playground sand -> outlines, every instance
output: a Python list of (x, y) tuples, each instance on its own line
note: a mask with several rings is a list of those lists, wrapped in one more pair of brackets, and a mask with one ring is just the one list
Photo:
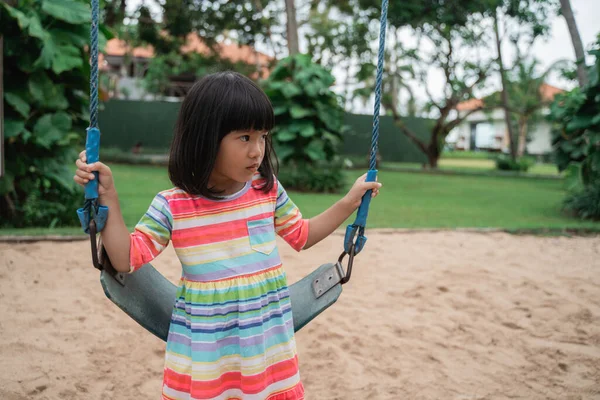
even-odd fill
[[(296, 335), (302, 375), (309, 399), (600, 399), (600, 237), (538, 237), (491, 233), (444, 232), (392, 233), (369, 231), (367, 247), (356, 259), (353, 275), (338, 302)], [(90, 261), (89, 242), (83, 241), (66, 243), (40, 242), (29, 244), (0, 243), (0, 400), (44, 399), (158, 399), (161, 387), (164, 343), (141, 328), (106, 299)], [(337, 233), (312, 249), (297, 254), (282, 242), (280, 247), (291, 283), (325, 262), (338, 259), (343, 237)], [(158, 269), (174, 282), (181, 271), (171, 247), (154, 262)]]

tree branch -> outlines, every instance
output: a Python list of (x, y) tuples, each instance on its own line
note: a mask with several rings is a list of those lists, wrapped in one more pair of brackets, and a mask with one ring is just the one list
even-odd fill
[[(427, 154), (427, 147), (410, 129), (406, 127), (398, 113), (395, 109), (391, 108), (393, 118), (395, 125), (399, 127), (404, 134), (416, 145), (418, 146), (423, 153)], [(385, 107), (389, 109), (391, 107)]]

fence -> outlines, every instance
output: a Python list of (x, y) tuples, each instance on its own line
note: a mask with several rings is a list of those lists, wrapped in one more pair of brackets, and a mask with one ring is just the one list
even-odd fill
[[(167, 151), (169, 146), (180, 105), (178, 102), (153, 102), (118, 100), (111, 100), (104, 104), (99, 114), (99, 122), (102, 133), (102, 146), (118, 148), (127, 151), (140, 141), (145, 148)], [(391, 117), (384, 116), (380, 118), (380, 135), (379, 148), (382, 159), (386, 161), (424, 163), (427, 159), (414, 144), (395, 126)], [(345, 135), (341, 153), (350, 156), (368, 156), (370, 145), (373, 118), (369, 115), (362, 115), (346, 114), (344, 122), (350, 129)], [(420, 118), (407, 118), (403, 121), (420, 139), (428, 140), (432, 125), (432, 120)]]

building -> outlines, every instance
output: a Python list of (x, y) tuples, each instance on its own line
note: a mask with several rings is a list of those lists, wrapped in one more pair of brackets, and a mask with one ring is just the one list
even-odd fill
[[(104, 50), (100, 55), (99, 60), (102, 79), (101, 84), (105, 89), (105, 97), (125, 98), (133, 100), (146, 99), (155, 98), (145, 90), (142, 80), (145, 76), (151, 61), (155, 56), (154, 48), (150, 45), (131, 48), (125, 40), (115, 38), (108, 41)], [(257, 51), (251, 47), (232, 43), (218, 43), (215, 47), (220, 57), (235, 63), (240, 62), (255, 66), (256, 77), (267, 78), (269, 71), (273, 58)], [(167, 95), (171, 100), (178, 100), (185, 95), (195, 80), (195, 76), (181, 77), (171, 79)], [(187, 34), (186, 43), (180, 49), (183, 54), (194, 52), (205, 55), (210, 55), (212, 51), (196, 33)]]
[[(472, 99), (458, 104), (456, 109), (459, 115), (470, 113), (447, 137), (447, 144), (457, 150), (478, 150), (496, 152), (509, 152), (508, 132), (506, 127), (504, 110), (502, 108), (484, 109), (484, 101), (480, 99)], [(551, 126), (547, 121), (541, 120), (528, 127), (528, 141), (526, 145), (526, 153), (533, 155), (544, 155), (552, 151), (551, 138)], [(549, 110), (547, 105), (552, 102), (557, 94), (565, 92), (561, 89), (545, 83), (540, 86), (541, 98), (545, 105), (541, 109), (542, 115), (547, 115)]]

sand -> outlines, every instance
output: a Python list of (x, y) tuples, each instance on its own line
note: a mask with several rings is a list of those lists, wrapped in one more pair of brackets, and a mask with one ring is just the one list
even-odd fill
[[(600, 237), (538, 237), (491, 233), (443, 232), (393, 233), (370, 230), (366, 248), (356, 259), (354, 273), (337, 303), (297, 334), (301, 373), (309, 399), (600, 399)], [(136, 324), (106, 299), (89, 259), (89, 244), (85, 241), (68, 242), (0, 243), (0, 337), (0, 400), (43, 399), (158, 399), (161, 386), (164, 344)], [(291, 283), (321, 264), (338, 259), (343, 239), (338, 232), (309, 251), (298, 254), (284, 244), (280, 246)], [(153, 264), (174, 282), (181, 270), (170, 247)]]

